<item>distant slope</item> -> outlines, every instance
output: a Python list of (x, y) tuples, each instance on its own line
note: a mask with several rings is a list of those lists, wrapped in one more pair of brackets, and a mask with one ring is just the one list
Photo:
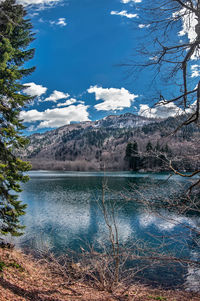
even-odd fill
[[(179, 163), (186, 155), (186, 162), (183, 164), (182, 169), (191, 169), (196, 164), (192, 158), (195, 152), (195, 147), (198, 147), (199, 135), (199, 129), (193, 125), (182, 129), (172, 136), (168, 136), (178, 125), (177, 119), (169, 118), (165, 120), (151, 119), (128, 113), (117, 116), (112, 115), (98, 121), (67, 125), (51, 131), (41, 134), (33, 134), (30, 138), (30, 143), (26, 149), (21, 152), (22, 157), (27, 160), (31, 161), (34, 169), (52, 169), (75, 170), (100, 170), (104, 169), (111, 170), (119, 170), (128, 169), (126, 160), (124, 160), (127, 143), (135, 140), (138, 144), (140, 157), (144, 155), (146, 151), (146, 144), (150, 141), (153, 147), (159, 144), (161, 148), (167, 145)], [(141, 164), (141, 169), (150, 169), (145, 164)]]

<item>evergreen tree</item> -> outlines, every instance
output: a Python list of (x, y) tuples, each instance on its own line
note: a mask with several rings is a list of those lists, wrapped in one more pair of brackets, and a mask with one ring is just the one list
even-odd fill
[(160, 150), (160, 145), (158, 141), (157, 142), (157, 143), (155, 147), (155, 151), (159, 152)]
[(134, 141), (133, 146), (133, 152), (134, 154), (138, 154), (138, 145), (136, 141)]
[(138, 155), (138, 145), (136, 141), (132, 142), (134, 143), (129, 142), (127, 145), (126, 150), (125, 160), (127, 160), (129, 164), (129, 168), (133, 170), (137, 170), (138, 168), (139, 163), (139, 159), (140, 159)]
[(164, 152), (167, 153), (169, 152), (169, 148), (167, 143), (164, 148)]
[(165, 146), (165, 152), (168, 156), (169, 157), (173, 156), (172, 155), (172, 151), (169, 147), (167, 143)]
[(148, 152), (148, 153), (152, 151), (153, 149), (153, 147), (150, 141), (149, 141), (146, 146), (146, 152)]
[(151, 154), (153, 150), (153, 147), (151, 142), (149, 140), (146, 146), (146, 152), (149, 154), (144, 158), (143, 163), (146, 169), (147, 168), (151, 168), (149, 169), (153, 168), (153, 167), (155, 163), (155, 159)]
[(131, 168), (135, 171), (137, 171), (139, 168), (140, 162), (140, 158), (138, 154), (138, 145), (136, 141), (134, 141), (133, 146), (133, 153), (131, 163)]
[(126, 149), (126, 153), (125, 158), (127, 158), (127, 159), (131, 157), (133, 153), (133, 144), (129, 142), (127, 145)]
[(29, 178), (22, 173), (30, 170), (30, 165), (16, 157), (16, 150), (22, 147), (26, 144), (27, 140), (23, 137), (21, 132), (24, 128), (20, 116), (20, 112), (22, 108), (31, 98), (22, 94), (24, 86), (20, 82), (24, 76), (29, 75), (35, 68), (24, 69), (23, 64), (34, 56), (34, 49), (26, 49), (33, 40), (33, 35), (31, 31), (32, 26), (29, 20), (25, 19), (26, 13), (22, 5), (16, 4), (14, 0), (6, 0), (0, 3), (0, 92), (0, 234), (5, 235), (9, 233), (16, 236), (22, 234), (22, 227), (19, 223), (19, 217), (25, 213), (26, 205), (22, 204), (18, 199), (18, 193), (21, 192), (20, 182), (25, 182)]

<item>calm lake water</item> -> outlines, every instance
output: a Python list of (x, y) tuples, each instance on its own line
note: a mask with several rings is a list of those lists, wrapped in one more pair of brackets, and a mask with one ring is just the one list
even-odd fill
[[(200, 218), (194, 215), (185, 217), (174, 211), (160, 210), (161, 216), (152, 212), (137, 202), (133, 187), (140, 191), (141, 198), (156, 195), (162, 200), (162, 196), (169, 196), (174, 191), (181, 190), (186, 182), (183, 178), (175, 177), (168, 179), (169, 174), (119, 172), (109, 173), (68, 172), (32, 171), (30, 174), (30, 181), (23, 185), (23, 191), (20, 197), (24, 203), (28, 204), (27, 211), (21, 222), (26, 226), (25, 235), (17, 239), (17, 244), (24, 248), (30, 248), (35, 251), (48, 248), (57, 254), (65, 253), (69, 249), (80, 251), (80, 246), (87, 250), (88, 244), (93, 244), (98, 248), (103, 244), (109, 244), (108, 231), (99, 204), (102, 198), (102, 181), (106, 181), (109, 189), (105, 195), (105, 199), (111, 203), (115, 203), (116, 211), (116, 218), (119, 235), (120, 243), (129, 246), (137, 240), (153, 245), (158, 249), (163, 240), (168, 244), (166, 256), (174, 255), (190, 259), (197, 259), (200, 251), (189, 228), (199, 228)], [(140, 275), (143, 282), (167, 286), (178, 286), (183, 285), (187, 288), (197, 288), (200, 280), (200, 270), (191, 266), (183, 267), (177, 264), (175, 268), (165, 263), (163, 266), (158, 265), (149, 267)]]

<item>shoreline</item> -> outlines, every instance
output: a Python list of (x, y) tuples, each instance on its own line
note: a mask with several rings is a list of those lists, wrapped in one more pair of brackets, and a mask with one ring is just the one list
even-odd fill
[(70, 301), (74, 300), (89, 301), (103, 301), (126, 300), (145, 301), (149, 300), (184, 301), (196, 301), (200, 300), (200, 293), (188, 292), (181, 290), (168, 290), (159, 288), (155, 288), (137, 283), (125, 288), (119, 285), (114, 291), (110, 292), (98, 289), (95, 283), (83, 281), (80, 279), (69, 279), (67, 271), (61, 273), (58, 268), (56, 272), (56, 266), (46, 260), (37, 260), (30, 255), (26, 255), (22, 251), (15, 248), (11, 250), (4, 248), (5, 249), (0, 248), (0, 261), (5, 264), (1, 271), (0, 284), (0, 300), (15, 301), (35, 300), (40, 301)]

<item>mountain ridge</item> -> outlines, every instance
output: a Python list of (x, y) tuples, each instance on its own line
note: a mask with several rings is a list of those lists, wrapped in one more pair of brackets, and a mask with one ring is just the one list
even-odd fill
[[(181, 158), (183, 158), (186, 153), (187, 161), (182, 168), (187, 170), (194, 167), (194, 163), (192, 157), (194, 154), (194, 146), (191, 144), (198, 140), (199, 134), (199, 129), (192, 125), (185, 129), (181, 128), (177, 133), (169, 138), (169, 134), (178, 126), (178, 118), (158, 119), (149, 118), (129, 113), (118, 115), (110, 115), (100, 120), (69, 124), (44, 133), (36, 133), (29, 136), (30, 142), (26, 149), (21, 151), (22, 158), (31, 162), (34, 169), (47, 169), (78, 170), (127, 170), (129, 168), (125, 159), (127, 143), (135, 141), (138, 145), (138, 153), (141, 157), (145, 155), (147, 143), (151, 142), (153, 150), (159, 143), (161, 149), (168, 144), (167, 147), (170, 148), (180, 165)], [(148, 168), (144, 165), (144, 160), (139, 160), (142, 162), (138, 169), (151, 169), (147, 163)], [(155, 169), (159, 169), (158, 165)]]

